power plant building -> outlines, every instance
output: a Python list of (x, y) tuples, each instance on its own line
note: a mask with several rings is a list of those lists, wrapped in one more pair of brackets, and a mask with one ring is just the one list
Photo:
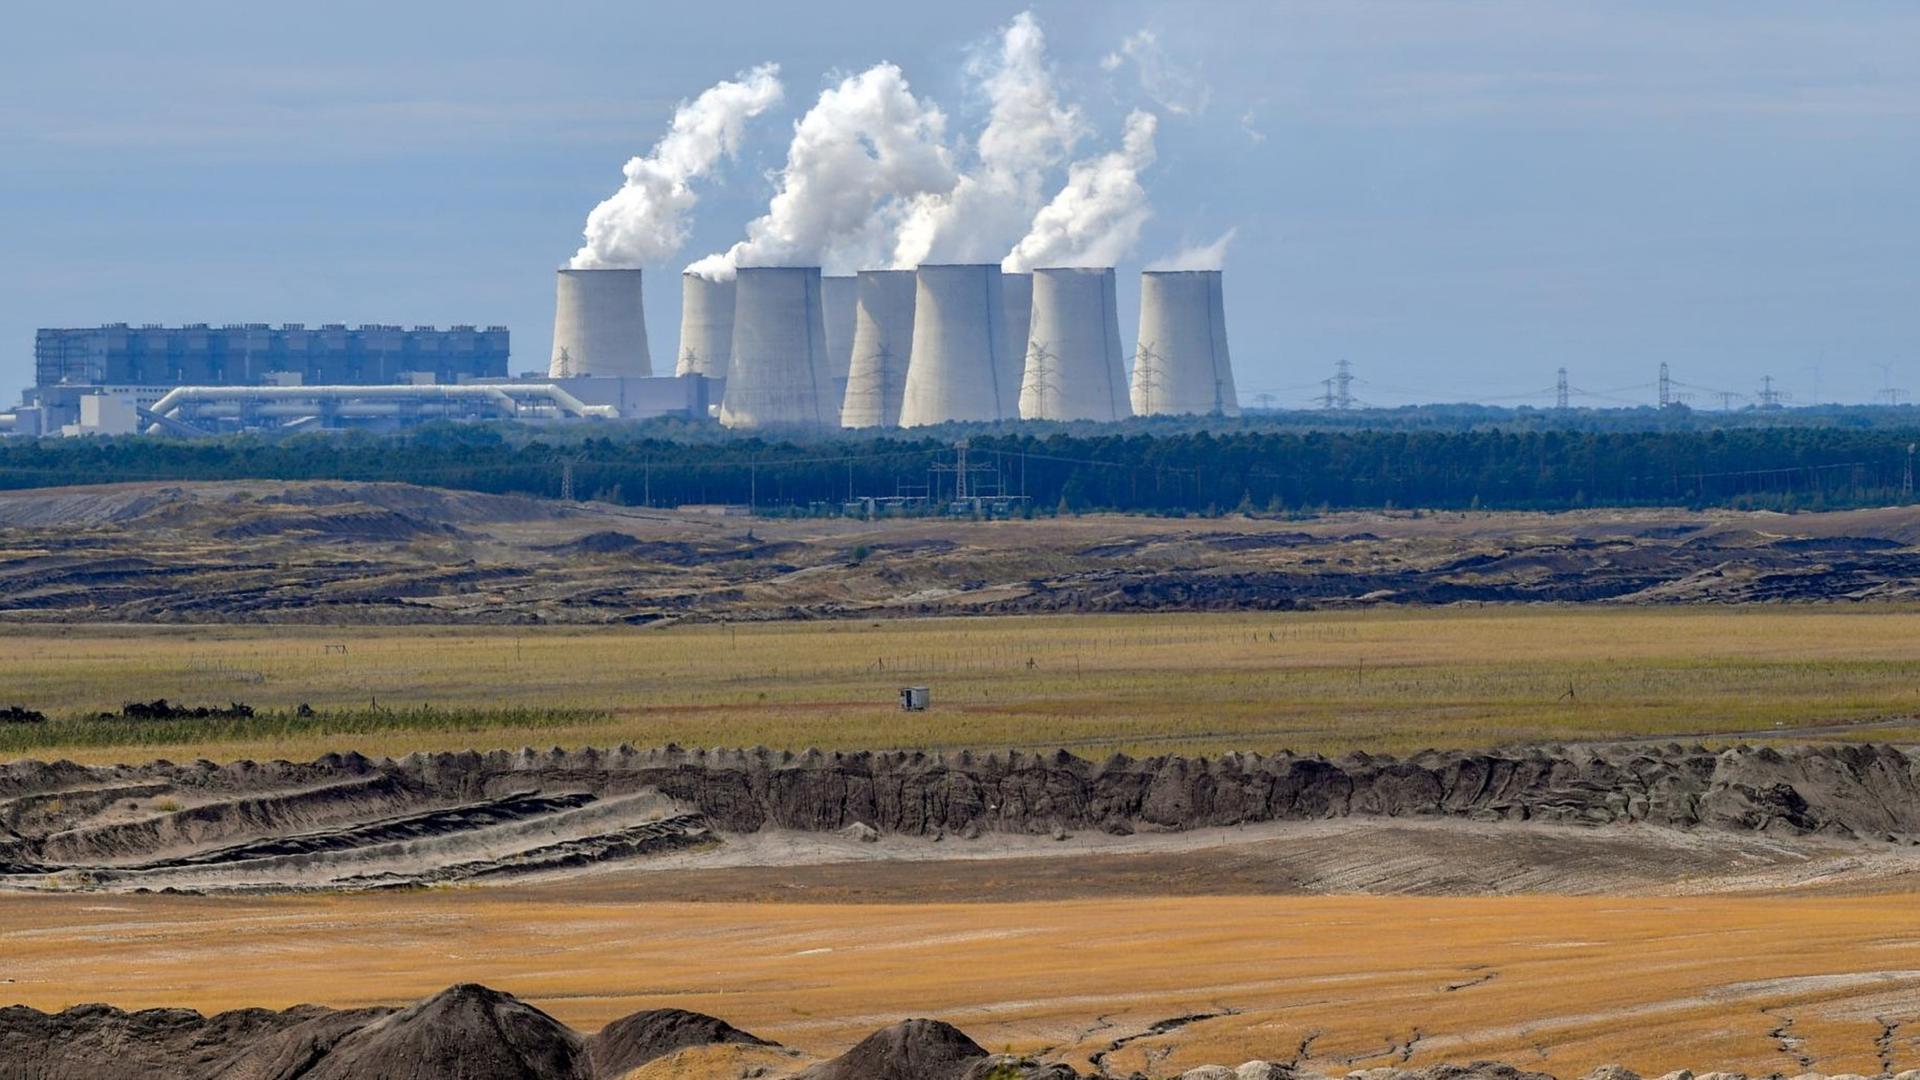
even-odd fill
[(821, 270), (817, 267), (744, 267), (737, 270), (732, 360), (719, 413), (720, 423), (731, 428), (824, 428), (838, 425), (839, 401), (832, 397), (833, 385), (824, 329)]
[(873, 270), (860, 272), (850, 368), (840, 423), (847, 428), (895, 427), (899, 425), (915, 319), (916, 272), (909, 270)]
[(36, 387), (107, 386), (251, 385), (267, 381), (297, 381), (309, 384), (386, 384), (428, 375), (446, 383), (468, 378), (501, 377), (508, 373), (509, 333), (505, 326), (448, 328), (329, 324), (318, 326), (250, 324), (164, 326), (115, 324), (83, 329), (39, 329), (35, 335)]
[(682, 308), (679, 351), (675, 371), (676, 375), (696, 374), (715, 379), (725, 379), (730, 364), (735, 300), (735, 282), (731, 279), (718, 280), (691, 273), (682, 273)]
[(1020, 415), (1023, 419), (1117, 421), (1131, 415), (1119, 336), (1115, 276), (1113, 268), (1044, 268), (1033, 271), (1032, 315), (1020, 395)]
[(923, 265), (917, 271), (913, 340), (900, 417), (901, 427), (912, 427), (958, 421), (997, 421), (1017, 418), (1021, 360), (1013, 355), (1000, 266), (993, 264)]
[(552, 351), (548, 374), (552, 377), (605, 376), (645, 378), (652, 374), (642, 300), (642, 271), (638, 269), (562, 269), (557, 272), (555, 320)]
[(1227, 344), (1221, 271), (1149, 271), (1142, 273), (1140, 325), (1131, 388), (1131, 401), (1135, 415), (1182, 414), (1240, 416)]

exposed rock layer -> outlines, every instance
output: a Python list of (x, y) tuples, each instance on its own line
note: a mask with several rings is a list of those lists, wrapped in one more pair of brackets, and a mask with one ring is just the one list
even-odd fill
[(478, 878), (625, 858), (770, 828), (826, 833), (858, 828), (917, 837), (974, 837), (994, 831), (1041, 835), (1093, 829), (1117, 833), (1354, 816), (1427, 817), (1726, 830), (1909, 842), (1920, 836), (1920, 760), (1889, 746), (1705, 749), (1671, 745), (1534, 749), (1514, 752), (1428, 752), (1408, 758), (1232, 754), (1214, 759), (1114, 757), (1098, 764), (1067, 754), (806, 753), (666, 749), (420, 754), (393, 761), (333, 754), (311, 763), (171, 764), (107, 767), (22, 762), (0, 767), (0, 885), (31, 886), (46, 875), (86, 875), (77, 884), (199, 888), (364, 886)]

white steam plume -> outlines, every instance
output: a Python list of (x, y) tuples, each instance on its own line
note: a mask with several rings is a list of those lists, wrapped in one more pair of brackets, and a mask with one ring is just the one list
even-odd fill
[(1237, 227), (1231, 228), (1211, 243), (1187, 247), (1170, 256), (1155, 261), (1143, 268), (1150, 271), (1205, 270), (1223, 270), (1227, 250), (1237, 235)]
[(624, 166), (624, 186), (590, 212), (583, 234), (586, 241), (569, 263), (575, 269), (628, 268), (671, 258), (686, 241), (686, 215), (699, 199), (690, 182), (708, 174), (722, 157), (736, 157), (747, 121), (780, 102), (783, 92), (776, 64), (764, 64), (741, 74), (736, 80), (722, 81), (676, 109), (669, 132), (658, 141), (647, 156), (633, 158)]
[(937, 106), (917, 100), (898, 66), (883, 63), (825, 90), (815, 105), (797, 124), (777, 190), (765, 214), (748, 225), (746, 240), (688, 266), (688, 272), (726, 279), (741, 265), (822, 265), (830, 274), (888, 265), (893, 240), (909, 200), (928, 192), (950, 190), (957, 180), (945, 144), (945, 117)]
[(915, 200), (901, 225), (892, 265), (909, 268), (928, 262), (984, 262), (1000, 257), (1021, 236), (1044, 198), (1042, 184), (1047, 174), (1064, 163), (1085, 131), (1079, 109), (1061, 102), (1046, 54), (1045, 35), (1030, 11), (1017, 15), (1002, 33), (998, 53), (974, 58), (967, 72), (978, 80), (991, 104), (990, 117), (976, 144), (978, 161), (975, 170), (961, 176), (950, 190), (928, 193)]
[(1065, 187), (1033, 217), (1030, 231), (1003, 260), (1003, 269), (1017, 273), (1048, 266), (1111, 266), (1130, 252), (1152, 212), (1138, 174), (1155, 161), (1157, 120), (1151, 112), (1135, 111), (1127, 118), (1121, 149), (1071, 165)]
[(1102, 69), (1112, 73), (1131, 63), (1136, 73), (1141, 90), (1163, 108), (1172, 113), (1183, 115), (1195, 115), (1205, 112), (1211, 99), (1211, 89), (1197, 71), (1178, 64), (1168, 54), (1153, 31), (1143, 29), (1127, 37), (1118, 51), (1107, 55), (1101, 62)]

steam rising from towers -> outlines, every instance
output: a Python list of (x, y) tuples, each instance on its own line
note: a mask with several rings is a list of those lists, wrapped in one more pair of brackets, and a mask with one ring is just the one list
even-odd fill
[(945, 143), (945, 116), (937, 107), (916, 98), (900, 68), (884, 62), (828, 88), (796, 126), (776, 191), (765, 213), (747, 226), (747, 239), (691, 265), (688, 272), (722, 279), (741, 266), (819, 265), (831, 273), (846, 274), (885, 263), (890, 257), (895, 230), (908, 200), (923, 193), (950, 189), (956, 180)]
[(1128, 117), (1121, 149), (1072, 165), (1066, 185), (1034, 218), (1031, 229), (1004, 260), (1005, 270), (1027, 270), (1039, 266), (1078, 265), (1112, 265), (1131, 252), (1151, 211), (1138, 175), (1156, 159), (1155, 136), (1158, 122), (1152, 113), (1137, 110)]
[(1002, 258), (1024, 233), (1043, 200), (1045, 176), (1062, 164), (1087, 131), (1079, 108), (1062, 103), (1045, 50), (1045, 37), (1031, 13), (1022, 13), (1004, 30), (997, 54), (973, 60), (968, 73), (979, 80), (991, 104), (990, 117), (974, 147), (978, 160), (973, 170), (960, 174), (949, 189), (917, 196), (900, 226), (893, 254), (895, 267), (911, 267), (930, 262), (984, 262)]
[[(728, 427), (870, 427), (1019, 419), (1112, 421), (1137, 413), (1236, 413), (1218, 271), (1234, 232), (1154, 263), (1143, 277), (1140, 334), (1129, 387), (1119, 336), (1114, 265), (1131, 256), (1152, 213), (1143, 177), (1157, 159), (1158, 117), (1141, 109), (1127, 116), (1117, 144), (1082, 152), (1094, 126), (1062, 93), (1041, 27), (1030, 13), (1017, 16), (965, 68), (987, 109), (977, 138), (949, 137), (947, 114), (915, 92), (900, 68), (887, 62), (834, 78), (795, 122), (765, 210), (745, 226), (743, 239), (693, 262), (682, 275), (681, 332), (674, 373), (726, 380), (718, 416)], [(766, 64), (719, 83), (676, 109), (669, 130), (647, 154), (626, 163), (623, 186), (589, 214), (582, 245), (556, 285), (554, 376), (650, 374), (637, 266), (670, 260), (684, 245), (700, 181), (740, 154), (749, 122), (783, 100), (777, 66)]]
[(776, 64), (765, 64), (710, 88), (693, 101), (679, 104), (668, 131), (645, 157), (634, 157), (625, 165), (623, 187), (589, 213), (584, 231), (585, 243), (569, 263), (575, 269), (633, 268), (673, 257), (686, 240), (686, 216), (698, 199), (691, 182), (707, 175), (722, 158), (736, 157), (743, 139), (746, 121), (778, 103), (783, 93)]

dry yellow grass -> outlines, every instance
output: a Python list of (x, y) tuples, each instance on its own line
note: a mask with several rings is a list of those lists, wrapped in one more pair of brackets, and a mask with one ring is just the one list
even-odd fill
[[(374, 754), (468, 747), (613, 743), (848, 748), (1070, 745), (1087, 754), (1238, 749), (1401, 750), (1544, 739), (1733, 732), (1890, 717), (1897, 723), (1859, 737), (1911, 736), (1903, 721), (1920, 703), (1920, 614), (1905, 608), (1813, 608), (1720, 610), (1470, 610), (966, 619), (580, 630), (76, 628), (0, 632), (0, 698), (62, 714), (115, 707), (135, 697), (348, 709), (368, 705), (593, 710), (599, 717), (530, 725), (460, 715), (425, 730), (334, 732), (322, 724), (286, 735), (202, 738), (191, 725), (162, 728), (144, 746), (47, 748), (95, 762), (156, 756), (301, 757), (351, 748)], [(893, 708), (893, 689), (909, 682), (933, 686), (935, 711), (906, 717)]]
[(1292, 1056), (1304, 1042), (1318, 1068), (1497, 1058), (1570, 1076), (1610, 1060), (1653, 1074), (1679, 1066), (1793, 1074), (1805, 1069), (1770, 1033), (1785, 1023), (1821, 1072), (1880, 1072), (1875, 1042), (1887, 1023), (1903, 1024), (1889, 1046), (1896, 1070), (1920, 1065), (1912, 1026), (1920, 1017), (1920, 907), (1911, 895), (1863, 898), (1183, 898), (956, 905), (661, 904), (621, 902), (616, 888), (556, 887), (274, 899), (13, 897), (0, 899), (0, 962), (7, 998), (47, 1009), (100, 999), (126, 1006), (183, 1005), (208, 1009), (317, 1000), (340, 1006), (405, 1001), (463, 979), (511, 990), (584, 1030), (636, 1009), (670, 1005), (706, 1011), (813, 1054), (836, 1053), (874, 1028), (911, 1014), (955, 1021), (990, 1049), (1055, 1050), (1073, 1061), (1161, 1018), (1232, 1009), (1235, 1014), (1130, 1044), (1111, 1064), (1168, 1074), (1199, 1063)]

